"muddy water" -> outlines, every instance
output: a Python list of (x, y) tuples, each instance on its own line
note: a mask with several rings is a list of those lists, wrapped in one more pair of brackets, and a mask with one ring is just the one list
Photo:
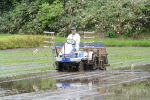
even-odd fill
[(58, 72), (54, 70), (48, 71), (43, 71), (36, 73), (31, 73), (18, 76), (8, 77), (1, 77), (0, 80), (0, 99), (4, 100), (7, 99), (7, 100), (12, 99), (16, 100), (20, 99), (35, 100), (134, 100), (132, 99), (139, 100), (149, 100), (150, 98), (150, 65), (144, 65), (140, 66), (135, 66), (133, 71), (129, 67), (127, 68), (123, 68), (115, 70), (108, 70), (104, 71), (98, 70), (93, 71), (75, 72)]

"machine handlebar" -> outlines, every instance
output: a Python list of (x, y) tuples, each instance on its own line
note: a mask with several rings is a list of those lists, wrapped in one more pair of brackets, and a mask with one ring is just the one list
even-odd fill
[(76, 45), (76, 41), (72, 39), (68, 39), (67, 38), (66, 43), (74, 45)]

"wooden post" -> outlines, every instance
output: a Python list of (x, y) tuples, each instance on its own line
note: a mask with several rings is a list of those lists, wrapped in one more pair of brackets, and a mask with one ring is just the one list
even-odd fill
[(44, 33), (49, 34), (50, 34), (49, 38), (48, 36), (43, 36), (46, 38), (50, 39), (50, 41), (44, 41), (45, 43), (49, 43), (51, 45), (49, 46), (43, 46), (46, 47), (50, 47), (52, 50), (51, 54), (52, 52), (52, 58), (55, 59), (54, 52), (55, 54), (55, 44), (54, 37), (55, 39), (54, 34), (56, 32), (52, 32), (44, 31)]
[(92, 36), (94, 32), (84, 32), (84, 38), (83, 36), (84, 40), (84, 43), (83, 43), (85, 51), (87, 52), (88, 64), (89, 62), (89, 52), (90, 50), (88, 49), (94, 47), (92, 46), (87, 46), (87, 44), (92, 43), (95, 41), (89, 42), (88, 43), (87, 39), (91, 39), (95, 37), (93, 36)]

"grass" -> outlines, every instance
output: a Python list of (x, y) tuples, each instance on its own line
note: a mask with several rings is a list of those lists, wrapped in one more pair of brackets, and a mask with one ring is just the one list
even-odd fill
[(11, 34), (0, 34), (0, 38), (8, 37), (9, 36), (14, 36)]
[[(47, 45), (49, 44), (46, 44), (42, 41), (51, 41), (48, 39), (44, 39), (46, 38), (42, 37), (46, 35), (18, 35), (4, 34), (0, 34), (1, 39), (0, 40), (0, 49), (4, 50), (5, 49), (23, 48), (27, 48), (40, 47)], [(142, 39), (138, 40), (122, 38), (112, 38), (114, 39), (108, 38), (99, 38), (95, 37), (97, 38), (89, 40), (87, 41), (103, 42), (105, 46), (127, 46), (144, 47), (149, 47), (150, 45), (150, 40), (147, 39), (147, 40)], [(66, 38), (62, 37), (55, 37), (55, 41), (59, 41), (64, 42), (66, 41)], [(82, 38), (81, 37), (81, 42), (85, 41)]]
[[(115, 46), (120, 47), (125, 47), (123, 46), (130, 47), (149, 47), (150, 45), (150, 40), (146, 39), (147, 40), (143, 39), (140, 39), (136, 40), (129, 38), (128, 39), (124, 38), (97, 38), (93, 39), (86, 40), (88, 41), (101, 42), (103, 42), (105, 46), (117, 47)], [(56, 37), (56, 41), (66, 41), (66, 38), (58, 37)], [(81, 42), (84, 42), (84, 39), (81, 38)]]
[[(89, 39), (88, 41), (103, 42), (105, 46), (129, 46), (142, 47), (146, 47), (150, 46), (150, 40), (146, 39), (139, 39), (135, 40), (137, 39), (127, 38), (122, 38), (124, 37), (120, 38), (100, 38), (96, 37), (95, 39)], [(83, 41), (82, 39), (81, 41)]]

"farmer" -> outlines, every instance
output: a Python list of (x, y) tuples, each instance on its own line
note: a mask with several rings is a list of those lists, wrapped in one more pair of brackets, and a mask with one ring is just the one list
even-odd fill
[(72, 27), (71, 29), (71, 33), (68, 37), (67, 39), (73, 39), (75, 42), (76, 43), (75, 47), (76, 51), (75, 53), (76, 57), (78, 54), (80, 41), (80, 36), (77, 32), (76, 34), (76, 27)]

